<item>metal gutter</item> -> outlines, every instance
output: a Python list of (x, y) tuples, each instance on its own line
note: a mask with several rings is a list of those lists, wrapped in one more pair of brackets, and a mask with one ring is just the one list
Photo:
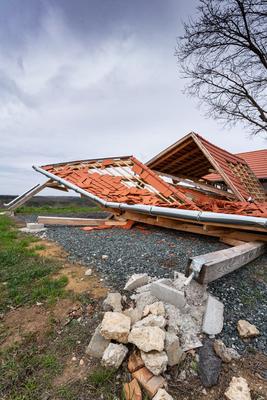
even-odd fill
[(130, 211), (155, 216), (159, 216), (180, 219), (196, 222), (207, 222), (220, 223), (232, 225), (256, 226), (263, 228), (267, 230), (267, 218), (226, 214), (202, 211), (188, 210), (154, 206), (142, 205), (130, 205), (123, 203), (108, 202), (100, 198), (57, 176), (39, 167), (33, 166), (33, 169), (54, 180), (97, 203), (104, 207), (123, 210), (124, 211)]

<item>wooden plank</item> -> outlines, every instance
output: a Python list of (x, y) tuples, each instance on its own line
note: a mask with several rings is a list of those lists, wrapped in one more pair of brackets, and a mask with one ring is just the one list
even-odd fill
[(231, 246), (237, 246), (245, 243), (245, 241), (243, 241), (231, 238), (226, 236), (222, 236), (221, 238), (220, 236), (220, 242), (224, 243)]
[(37, 218), (38, 223), (41, 223), (47, 225), (56, 225), (77, 226), (97, 226), (105, 224), (109, 220), (105, 219), (101, 219), (83, 218), (60, 217), (44, 216), (38, 216), (38, 220)]
[(10, 206), (8, 208), (9, 211), (13, 211), (24, 204), (29, 200), (35, 195), (40, 192), (47, 187), (47, 184), (51, 182), (50, 178), (49, 180), (33, 188), (34, 189), (30, 191), (26, 194), (22, 196), (18, 196), (17, 200), (13, 202), (14, 203)]
[(266, 243), (254, 241), (236, 246), (231, 248), (213, 252), (207, 254), (194, 257), (191, 257), (187, 266), (186, 275), (189, 276), (192, 271), (192, 263), (197, 264), (202, 266), (200, 273), (196, 279), (199, 283), (206, 284), (215, 280), (247, 264), (261, 255), (265, 253), (267, 247)]

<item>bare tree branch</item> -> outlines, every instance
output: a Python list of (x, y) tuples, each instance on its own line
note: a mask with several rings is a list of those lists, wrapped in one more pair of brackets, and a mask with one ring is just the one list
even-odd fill
[(197, 19), (184, 24), (184, 35), (178, 39), (178, 44), (176, 54), (180, 63), (183, 76), (188, 79), (189, 83), (186, 87), (186, 92), (193, 96), (198, 96), (202, 104), (206, 106), (208, 114), (232, 124), (241, 122), (247, 126), (252, 134), (267, 133), (267, 6), (267, 0), (200, 0)]

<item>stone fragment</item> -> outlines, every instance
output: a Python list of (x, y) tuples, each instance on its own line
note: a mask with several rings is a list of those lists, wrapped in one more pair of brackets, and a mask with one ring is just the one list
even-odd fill
[(145, 307), (143, 311), (143, 316), (147, 316), (148, 314), (152, 314), (157, 316), (162, 315), (160, 316), (165, 316), (165, 308), (163, 302), (160, 301), (146, 306)]
[(258, 329), (257, 329), (255, 325), (249, 323), (248, 321), (244, 320), (239, 320), (237, 324), (237, 329), (240, 337), (243, 338), (251, 338), (260, 335), (260, 333)]
[(91, 276), (92, 274), (92, 269), (90, 268), (86, 270), (85, 273), (86, 276)]
[(147, 274), (146, 273), (140, 274), (133, 274), (129, 279), (126, 284), (124, 288), (124, 290), (131, 291), (141, 286), (143, 286), (148, 283), (149, 278)]
[(139, 351), (134, 351), (130, 356), (128, 360), (128, 369), (131, 374), (139, 369), (144, 367), (144, 363), (142, 359)]
[(121, 300), (122, 302), (122, 297), (120, 293), (109, 293), (103, 303), (103, 307), (104, 311), (111, 311), (120, 312), (122, 311), (122, 307)]
[(172, 332), (176, 334), (179, 332), (179, 328), (181, 323), (181, 313), (179, 309), (178, 309), (174, 306), (170, 304), (165, 304), (165, 308), (167, 319), (168, 328), (168, 332)]
[(158, 301), (158, 299), (150, 293), (150, 290), (149, 292), (145, 292), (131, 296), (131, 298), (135, 300), (136, 302), (136, 308), (141, 311), (142, 314), (146, 305), (148, 305)]
[(173, 284), (176, 289), (180, 291), (182, 291), (186, 288), (185, 287), (184, 285), (187, 279), (184, 274), (179, 272), (175, 272), (174, 277)]
[(93, 357), (101, 359), (103, 355), (104, 352), (110, 343), (110, 340), (105, 339), (100, 333), (100, 331), (101, 323), (96, 329), (86, 350), (86, 354)]
[(145, 390), (150, 398), (151, 398), (156, 394), (159, 389), (165, 387), (166, 383), (165, 379), (161, 376), (153, 376), (153, 374), (145, 367), (140, 369), (132, 374), (133, 378), (136, 378), (140, 384)]
[(119, 368), (122, 363), (128, 352), (128, 348), (122, 344), (118, 344), (110, 343), (103, 355), (102, 360), (101, 362), (103, 366), (108, 367), (115, 368)]
[(167, 355), (164, 351), (160, 352), (154, 351), (150, 351), (152, 352), (144, 353), (146, 352), (141, 352), (141, 357), (147, 369), (157, 376), (164, 372), (167, 368), (168, 359)]
[(130, 318), (125, 315), (121, 313), (115, 312), (106, 312), (102, 321), (101, 326), (100, 332), (106, 339), (115, 340), (121, 343), (127, 343), (131, 324)]
[(208, 298), (207, 285), (203, 284), (203, 285), (194, 280), (192, 280), (189, 285), (188, 285), (184, 288), (186, 300), (189, 305), (198, 306), (203, 305), (204, 303), (207, 299)]
[(123, 311), (123, 314), (127, 316), (131, 319), (131, 325), (134, 325), (137, 321), (141, 320), (142, 316), (142, 310), (141, 310), (138, 308), (130, 308)]
[(145, 285), (137, 288), (136, 291), (137, 293), (141, 293), (150, 291), (151, 287), (151, 283), (149, 283)]
[(164, 350), (165, 331), (164, 331), (158, 327), (152, 327), (144, 327), (132, 329), (129, 335), (128, 339), (129, 343), (134, 343), (141, 351), (148, 352), (153, 350), (162, 351)]
[(217, 357), (213, 349), (213, 341), (207, 338), (199, 351), (199, 356), (198, 373), (203, 386), (207, 387), (211, 387), (217, 384), (221, 368), (221, 362), (222, 364), (221, 358)]
[(157, 393), (153, 398), (153, 400), (173, 400), (173, 397), (169, 395), (165, 389), (159, 389)]
[(168, 358), (168, 364), (169, 366), (173, 366), (179, 364), (183, 357), (183, 351), (180, 345), (180, 342), (178, 337), (173, 333), (168, 332), (166, 333), (165, 342), (165, 350), (167, 354)]
[(210, 335), (215, 335), (221, 332), (223, 328), (223, 324), (224, 320), (223, 317), (224, 307), (223, 303), (218, 300), (213, 296), (209, 294), (206, 306), (205, 314), (204, 314), (202, 330), (207, 334)]
[(245, 378), (239, 377), (233, 377), (228, 388), (224, 394), (227, 400), (251, 400), (250, 390), (247, 382)]
[(124, 384), (124, 392), (125, 400), (142, 400), (142, 394), (141, 389), (136, 379), (133, 379), (131, 382), (127, 383)]
[(166, 303), (169, 303), (179, 308), (180, 308), (184, 307), (185, 303), (185, 299), (183, 291), (179, 291), (173, 287), (170, 286), (165, 283), (163, 283), (160, 281), (156, 281), (151, 284), (151, 294), (157, 298), (158, 299)]
[(159, 316), (150, 314), (148, 316), (137, 322), (133, 325), (133, 329), (136, 328), (147, 326), (157, 326), (160, 328), (164, 328), (166, 324), (166, 321), (164, 317), (160, 315)]
[(229, 348), (220, 340), (215, 340), (214, 343), (214, 350), (217, 355), (223, 360), (221, 361), (228, 363), (232, 361), (232, 360), (236, 360), (240, 358), (241, 357), (235, 349)]

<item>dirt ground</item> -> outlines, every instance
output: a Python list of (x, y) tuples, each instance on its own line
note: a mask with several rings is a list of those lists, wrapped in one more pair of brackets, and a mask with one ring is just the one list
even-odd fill
[[(54, 304), (49, 306), (39, 303), (30, 307), (21, 307), (10, 311), (2, 317), (1, 324), (5, 333), (0, 345), (0, 349), (6, 349), (15, 344), (22, 342), (25, 336), (34, 335), (39, 347), (43, 346), (51, 330), (56, 330), (57, 335), (53, 340), (58, 341), (62, 340), (73, 341), (72, 350), (61, 358), (62, 366), (60, 373), (55, 374), (52, 386), (61, 390), (59, 395), (47, 398), (56, 399), (86, 399), (95, 400), (100, 398), (109, 400), (107, 393), (96, 390), (86, 383), (88, 373), (97, 367), (98, 362), (89, 358), (84, 352), (93, 331), (100, 319), (99, 312), (103, 298), (105, 298), (107, 291), (98, 275), (93, 272), (91, 276), (85, 276), (86, 267), (82, 265), (68, 262), (67, 253), (53, 242), (44, 240), (31, 244), (35, 246), (40, 244), (41, 249), (37, 251), (41, 256), (56, 259), (62, 263), (62, 268), (55, 274), (55, 278), (64, 275), (68, 277), (68, 284), (66, 288), (76, 294), (89, 296), (92, 302), (85, 304), (69, 297), (60, 299)], [(241, 376), (247, 379), (251, 392), (252, 400), (262, 400), (266, 398), (267, 388), (266, 374), (267, 368), (267, 357), (259, 353), (248, 354), (239, 361), (223, 365), (218, 385), (210, 389), (204, 389), (196, 373), (192, 368), (192, 363), (195, 364), (196, 353), (190, 352), (183, 365), (171, 368), (168, 373), (169, 391), (174, 399), (185, 400), (201, 399), (214, 400), (224, 399), (223, 395), (230, 381), (233, 376)], [(124, 380), (123, 375), (126, 369), (125, 367), (123, 372), (119, 374), (119, 378), (115, 376), (116, 381), (110, 384), (121, 386)], [(187, 372), (186, 380), (179, 380), (179, 374), (184, 368)], [(73, 391), (73, 397), (64, 396), (64, 390)], [(71, 322), (81, 320), (84, 324), (76, 325), (72, 328)], [(68, 337), (65, 337), (64, 329), (68, 331)]]

